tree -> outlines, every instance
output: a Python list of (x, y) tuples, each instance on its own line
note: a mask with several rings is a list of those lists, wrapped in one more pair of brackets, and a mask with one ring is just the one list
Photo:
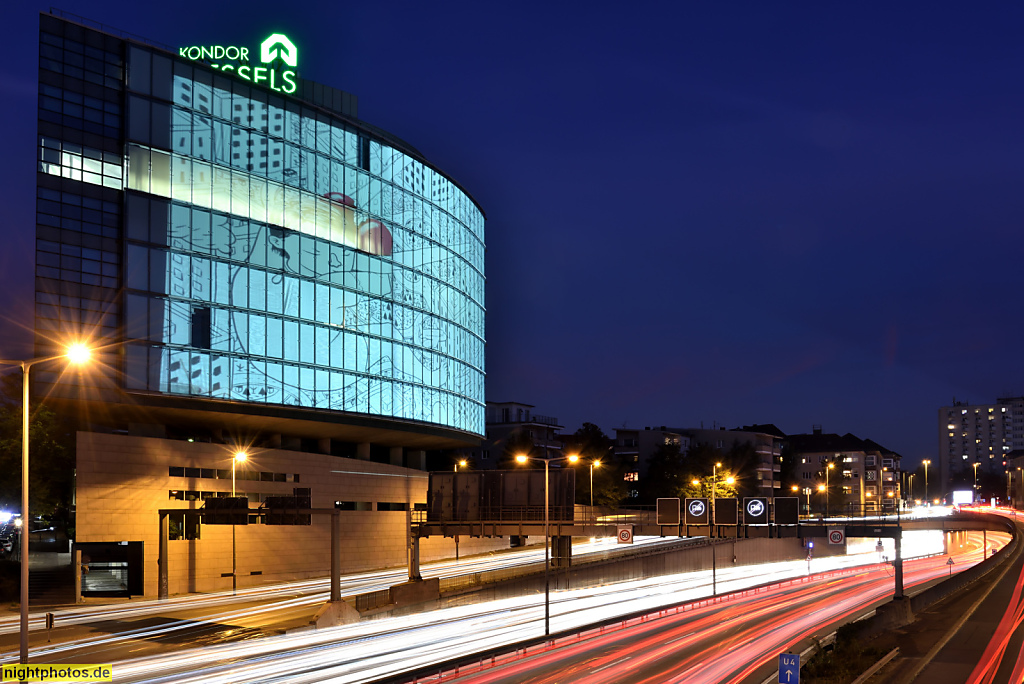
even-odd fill
[(535, 446), (533, 437), (526, 431), (522, 429), (517, 429), (506, 439), (504, 449), (498, 464), (498, 468), (507, 469), (517, 467), (516, 456), (523, 455), (534, 457), (542, 456), (541, 450)]
[(627, 467), (613, 454), (611, 441), (596, 424), (585, 422), (565, 443), (565, 454), (577, 454), (581, 458), (577, 465), (576, 490), (576, 502), (580, 504), (589, 504), (591, 499), (590, 485), (591, 465), (600, 462), (593, 470), (593, 499), (595, 506), (603, 506), (617, 508), (626, 497), (627, 491), (624, 479)]
[(687, 477), (687, 467), (686, 460), (678, 444), (674, 443), (663, 443), (657, 448), (648, 461), (647, 472), (641, 482), (641, 498), (645, 503), (654, 504), (658, 498), (683, 497), (691, 478)]
[[(30, 511), (34, 514), (66, 520), (73, 492), (75, 459), (73, 426), (45, 405), (37, 404), (32, 409), (30, 416)], [(9, 510), (20, 509), (21, 491), (22, 433), (21, 374), (6, 374), (0, 382), (0, 507)]]

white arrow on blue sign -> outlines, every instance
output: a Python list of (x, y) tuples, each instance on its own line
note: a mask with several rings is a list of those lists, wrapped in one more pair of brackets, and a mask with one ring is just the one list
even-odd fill
[(800, 674), (800, 654), (793, 654), (785, 653), (779, 655), (779, 680), (780, 684), (799, 684)]

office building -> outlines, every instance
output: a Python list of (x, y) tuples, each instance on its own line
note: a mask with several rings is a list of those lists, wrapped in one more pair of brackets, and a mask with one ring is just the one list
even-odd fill
[[(345, 530), (356, 541), (381, 532), (371, 551), (347, 556), (351, 570), (403, 562), (407, 510), (425, 501), (425, 450), (456, 449), (479, 442), (484, 433), (484, 214), (469, 192), (410, 144), (359, 119), (355, 96), (299, 77), (303, 56), (287, 36), (272, 33), (262, 44), (167, 47), (46, 12), (40, 18), (36, 287), (36, 352), (48, 356), (70, 340), (85, 339), (104, 350), (83, 373), (36, 372), (33, 391), (78, 415), (77, 538), (102, 556), (124, 541), (135, 545), (132, 586), (155, 591), (157, 508), (197, 509), (204, 499), (231, 493), (227, 477), (235, 451), (249, 451), (240, 478), (253, 506), (263, 497), (292, 493), (311, 496), (314, 507), (344, 506), (360, 519)], [(255, 525), (238, 532), (252, 581), (324, 573), (328, 560), (322, 550), (327, 520), (313, 520), (313, 531)], [(173, 532), (172, 592), (225, 588), (224, 528), (188, 525), (184, 519)]]

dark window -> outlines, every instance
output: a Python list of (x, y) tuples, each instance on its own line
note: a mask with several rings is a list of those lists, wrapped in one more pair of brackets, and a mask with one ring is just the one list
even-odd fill
[(191, 333), (191, 346), (195, 348), (206, 349), (210, 349), (211, 345), (211, 309), (206, 307), (197, 307), (192, 310)]
[(262, 472), (258, 475), (260, 475), (259, 480), (265, 482), (274, 482), (274, 474), (269, 472)]
[(178, 513), (172, 513), (168, 515), (169, 521), (169, 529), (168, 540), (196, 540), (200, 539), (200, 519), (198, 514), (182, 512)]
[(363, 170), (370, 171), (370, 139), (360, 136), (359, 141), (359, 165)]
[(407, 511), (407, 503), (391, 502), (377, 502), (377, 511)]
[(184, 467), (169, 467), (169, 477), (185, 477)]
[(201, 477), (208, 479), (216, 479), (216, 470), (212, 469), (207, 469), (205, 468), (201, 470)]
[(184, 476), (191, 478), (199, 478), (201, 474), (201, 470), (198, 468), (192, 468), (186, 467), (184, 470)]

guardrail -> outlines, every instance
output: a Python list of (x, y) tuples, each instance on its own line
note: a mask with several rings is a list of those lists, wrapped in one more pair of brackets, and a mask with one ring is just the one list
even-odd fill
[(393, 604), (390, 588), (381, 590), (359, 594), (355, 596), (356, 609), (361, 612), (372, 610)]

